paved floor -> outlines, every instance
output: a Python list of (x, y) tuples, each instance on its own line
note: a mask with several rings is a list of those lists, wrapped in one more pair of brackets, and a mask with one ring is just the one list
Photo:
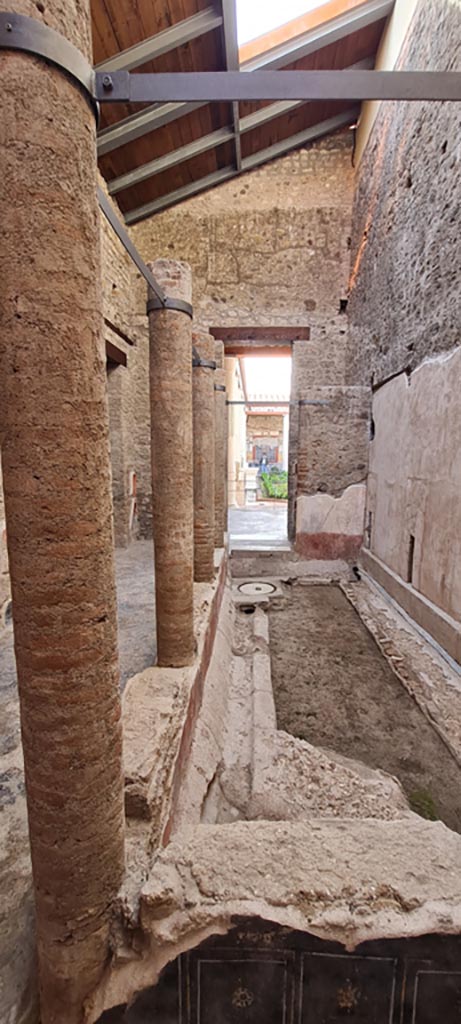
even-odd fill
[(268, 503), (259, 502), (240, 508), (229, 508), (229, 535), (231, 548), (244, 548), (261, 549), (288, 546), (287, 533), (287, 502)]
[[(154, 604), (153, 545), (150, 541), (140, 541), (132, 544), (127, 550), (116, 550), (116, 572), (118, 607), (119, 651), (121, 687), (125, 685), (128, 678), (154, 663), (156, 651)], [(0, 718), (3, 727), (0, 739), (0, 755), (9, 753), (18, 746), (20, 739), (17, 705), (16, 670), (13, 645), (13, 628), (11, 624), (0, 630)]]

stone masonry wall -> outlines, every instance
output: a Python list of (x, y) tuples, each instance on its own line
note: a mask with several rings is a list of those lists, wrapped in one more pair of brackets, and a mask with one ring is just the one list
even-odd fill
[[(310, 325), (311, 340), (293, 344), (292, 400), (309, 399), (312, 388), (345, 389), (347, 319), (340, 311), (340, 301), (345, 297), (349, 267), (353, 177), (351, 132), (342, 132), (315, 143), (134, 226), (132, 236), (145, 260), (161, 255), (186, 260), (192, 265), (194, 316), (200, 327), (245, 326)], [(308, 482), (298, 490), (297, 475), (298, 455), (307, 459), (312, 437), (301, 435), (297, 406), (292, 407), (290, 423), (290, 533), (301, 545), (301, 534), (312, 532), (309, 501), (296, 525), (298, 496), (312, 497)], [(360, 434), (359, 454), (350, 446), (354, 477), (365, 478), (363, 439), (368, 433), (360, 411), (359, 420), (322, 417), (318, 445), (327, 431), (329, 445), (344, 446), (344, 433)], [(339, 464), (333, 487), (335, 495), (347, 487), (351, 469)], [(362, 535), (363, 503), (359, 515), (342, 524), (348, 536)], [(351, 398), (352, 418), (357, 404)], [(313, 530), (319, 534), (317, 518)], [(317, 546), (321, 552), (321, 540), (317, 537)]]
[[(418, 366), (425, 357), (449, 350), (460, 343), (459, 235), (461, 166), (459, 135), (461, 118), (460, 103), (383, 103), (358, 170), (354, 206), (349, 311), (350, 335), (347, 382), (380, 384), (396, 373)], [(461, 70), (461, 5), (458, 0), (420, 0), (398, 63), (401, 70)]]
[[(373, 411), (374, 426), (366, 516), (368, 545), (382, 579), (410, 595), (413, 616), (427, 627), (427, 600), (459, 623), (461, 619), (461, 597), (456, 568), (459, 564), (461, 527), (460, 510), (459, 424), (461, 413), (459, 375), (461, 352), (461, 256), (459, 242), (461, 195), (460, 107), (457, 103), (382, 104), (358, 172), (353, 221), (352, 267), (348, 310), (350, 327), (346, 379), (350, 383), (372, 383), (374, 388)], [(458, 0), (420, 0), (398, 61), (400, 69), (461, 70), (461, 5)]]

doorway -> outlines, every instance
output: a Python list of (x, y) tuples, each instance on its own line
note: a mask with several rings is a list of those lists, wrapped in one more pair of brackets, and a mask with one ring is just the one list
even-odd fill
[(291, 397), (292, 342), (298, 335), (294, 328), (217, 328), (215, 336), (225, 341), (226, 396), (228, 413), (228, 521), (229, 545), (231, 549), (247, 548), (255, 550), (270, 550), (274, 548), (289, 548), (288, 531), (289, 481), (290, 473), (289, 440)]

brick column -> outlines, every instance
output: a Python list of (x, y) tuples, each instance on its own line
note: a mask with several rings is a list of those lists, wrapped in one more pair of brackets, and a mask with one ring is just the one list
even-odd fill
[[(214, 532), (215, 526), (214, 503), (215, 477), (215, 402), (214, 382), (215, 372), (211, 366), (199, 365), (193, 367), (193, 418), (194, 472), (194, 579), (198, 582), (211, 581), (214, 577)], [(194, 347), (200, 360), (214, 363), (215, 347), (214, 337), (204, 332), (194, 332), (192, 338)]]
[[(192, 320), (183, 310), (155, 309), (149, 313), (151, 422), (153, 508), (158, 664), (164, 666), (181, 667), (193, 661), (195, 650), (193, 611), (193, 457), (192, 424)], [(160, 258), (149, 266), (168, 297), (191, 302), (191, 270), (188, 264)]]
[(224, 545), (224, 534), (227, 522), (227, 510), (226, 506), (227, 496), (227, 415), (224, 360), (224, 345), (222, 341), (215, 340), (215, 359), (217, 366), (214, 379), (215, 387), (215, 546), (221, 549)]
[[(16, 652), (36, 914), (42, 1024), (81, 1024), (83, 1001), (98, 982), (109, 954), (109, 914), (124, 871), (121, 736), (105, 362), (102, 330), (99, 213), (96, 195), (95, 116), (84, 93), (60, 70), (26, 54), (0, 50), (2, 183), (0, 191), (0, 434)], [(16, 8), (61, 32), (91, 59), (90, 3), (67, 0), (48, 5), (42, 17), (35, 2), (0, 0), (0, 11)]]

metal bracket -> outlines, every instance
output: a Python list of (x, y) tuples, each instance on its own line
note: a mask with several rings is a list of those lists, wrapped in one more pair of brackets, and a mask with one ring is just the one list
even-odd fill
[(184, 300), (172, 297), (165, 297), (164, 301), (158, 298), (151, 298), (147, 303), (146, 311), (148, 315), (151, 311), (158, 310), (170, 310), (183, 312), (193, 319), (193, 308), (191, 304)]
[(303, 399), (298, 402), (299, 406), (327, 406), (331, 405), (331, 402), (327, 400), (313, 400)]
[(207, 368), (213, 370), (217, 370), (217, 365), (215, 361), (207, 360), (201, 358), (198, 354), (194, 348), (193, 353), (192, 365), (194, 368), (197, 367)]
[(81, 52), (61, 34), (34, 18), (10, 12), (0, 12), (0, 50), (8, 49), (32, 54), (59, 68), (82, 88), (94, 111), (97, 120), (99, 116), (99, 107), (96, 96), (95, 73), (92, 67)]
[(214, 386), (214, 390), (217, 391), (222, 392), (226, 392), (226, 387), (223, 385), (215, 384)]
[(191, 102), (201, 103), (247, 101), (324, 101), (402, 100), (409, 101), (433, 100), (461, 101), (461, 71), (392, 71), (364, 70), (354, 68), (339, 70), (267, 70), (212, 72), (162, 72), (133, 74), (125, 70), (111, 73), (95, 72), (95, 95), (99, 101), (138, 103)]

